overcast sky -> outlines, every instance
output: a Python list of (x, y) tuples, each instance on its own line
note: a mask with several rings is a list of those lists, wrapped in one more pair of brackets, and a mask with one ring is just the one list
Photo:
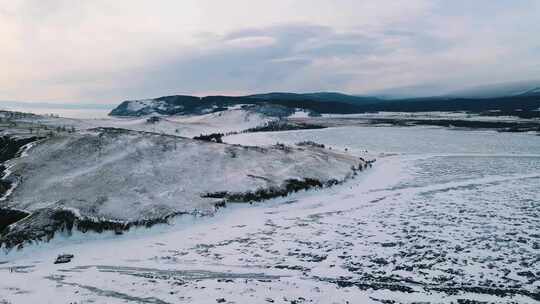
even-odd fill
[(19, 100), (98, 103), (114, 103), (127, 99), (153, 97), (174, 94), (240, 94), (271, 91), (338, 91), (361, 94), (388, 88), (414, 86), (440, 88), (457, 88), (473, 85), (540, 78), (540, 1), (536, 0), (300, 0), (148, 0), (0, 0), (0, 100)]

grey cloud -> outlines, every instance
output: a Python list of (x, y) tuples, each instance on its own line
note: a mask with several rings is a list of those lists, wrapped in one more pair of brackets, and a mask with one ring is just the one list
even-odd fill
[[(317, 0), (295, 1), (294, 10), (283, 10), (286, 2), (272, 1), (251, 2), (239, 1), (222, 4), (210, 0), (166, 1), (157, 6), (145, 1), (121, 1), (20, 0), (7, 2), (0, 9), (0, 29), (1, 35), (0, 63), (11, 75), (0, 80), (2, 99), (75, 100), (85, 102), (115, 102), (128, 98), (140, 98), (179, 93), (244, 93), (279, 90), (302, 91), (335, 90), (359, 93), (387, 88), (429, 84), (459, 87), (485, 83), (540, 78), (538, 40), (540, 4), (533, 0), (386, 1), (372, 0), (361, 1), (347, 0), (331, 1)], [(249, 3), (249, 12), (236, 14)]]
[[(339, 70), (327, 70), (323, 73), (313, 68), (314, 62), (327, 57), (367, 54), (374, 52), (377, 48), (377, 41), (354, 34), (340, 34), (327, 27), (294, 24), (296, 25), (272, 27), (261, 29), (248, 29), (228, 34), (212, 42), (212, 49), (200, 51), (195, 50), (187, 56), (182, 55), (175, 59), (162, 63), (147, 66), (142, 69), (132, 71), (121, 76), (127, 78), (131, 75), (144, 75), (130, 87), (123, 89), (143, 97), (180, 93), (190, 93), (233, 90), (246, 92), (270, 90), (315, 90), (330, 86), (338, 89), (354, 76)], [(242, 48), (228, 47), (226, 42), (247, 37), (272, 37), (276, 43), (256, 48)], [(85, 92), (90, 96), (98, 92)]]
[[(279, 90), (296, 91), (311, 91), (330, 90), (360, 93), (392, 87), (416, 87), (426, 83), (433, 87), (458, 86), (490, 82), (495, 76), (497, 81), (508, 79), (538, 78), (538, 44), (523, 28), (539, 29), (540, 24), (530, 17), (536, 12), (530, 1), (519, 0), (512, 7), (498, 0), (480, 0), (474, 3), (459, 0), (450, 2), (442, 1), (433, 2), (429, 10), (410, 18), (393, 18), (376, 26), (364, 26), (362, 22), (345, 27), (320, 25), (312, 18), (313, 23), (282, 23), (272, 26), (238, 28), (222, 34), (214, 29), (201, 28), (201, 32), (189, 32), (196, 43), (181, 44), (184, 38), (164, 35), (158, 40), (121, 36), (121, 48), (113, 46), (103, 51), (113, 57), (139, 49), (141, 54), (122, 66), (102, 64), (107, 71), (87, 65), (78, 66), (77, 56), (73, 61), (74, 67), (66, 72), (62, 69), (57, 73), (43, 73), (45, 80), (39, 80), (39, 86), (57, 87), (74, 94), (78, 100), (112, 102), (130, 98), (141, 98), (172, 94), (219, 93), (235, 92), (244, 93)], [(57, 0), (53, 6), (37, 7), (36, 10), (51, 10), (55, 5), (61, 10), (63, 1)], [(504, 12), (504, 17), (492, 18), (495, 12)], [(138, 42), (131, 49), (124, 43), (134, 42)], [(524, 24), (513, 22), (524, 18)], [(40, 13), (30, 12), (30, 16)]]

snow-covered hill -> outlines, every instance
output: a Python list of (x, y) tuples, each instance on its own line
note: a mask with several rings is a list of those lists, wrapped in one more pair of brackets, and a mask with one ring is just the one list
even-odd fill
[(220, 133), (237, 132), (263, 125), (267, 122), (276, 119), (258, 113), (241, 109), (231, 109), (223, 111), (199, 115), (185, 115), (161, 117), (155, 116), (155, 121), (148, 117), (126, 118), (115, 118), (92, 121), (92, 127), (105, 127), (122, 128), (131, 130), (142, 131), (188, 137), (193, 137), (201, 134)]
[[(118, 229), (117, 222), (143, 224), (161, 221), (173, 215), (192, 212), (212, 213), (216, 205), (229, 198), (241, 200), (247, 200), (278, 195), (305, 187), (347, 179), (353, 173), (350, 169), (364, 163), (351, 155), (340, 154), (321, 148), (305, 146), (295, 148), (279, 146), (265, 148), (220, 144), (152, 133), (100, 128), (86, 131), (54, 136), (35, 146), (27, 156), (11, 161), (12, 175), (18, 177), (21, 182), (9, 198), (8, 207), (29, 212), (30, 216), (14, 225), (4, 239), (11, 246), (30, 239), (45, 239), (53, 235), (56, 230), (68, 228), (79, 220), (84, 221), (86, 229)], [(93, 222), (102, 222), (107, 224), (94, 226)]]
[(110, 116), (119, 117), (139, 117), (151, 115), (161, 115), (165, 116), (178, 115), (201, 115), (224, 111), (230, 109), (241, 109), (266, 115), (276, 117), (283, 117), (294, 113), (294, 107), (277, 103), (272, 103), (254, 98), (247, 97), (215, 96), (200, 97), (181, 95), (167, 96), (152, 99), (134, 100), (129, 100), (123, 102), (110, 112)]
[(187, 137), (193, 137), (201, 134), (220, 133), (239, 132), (248, 129), (265, 125), (267, 122), (275, 120), (277, 118), (237, 107), (222, 111), (198, 115), (154, 116), (150, 115), (141, 117), (113, 117), (102, 119), (75, 119), (58, 117), (38, 116), (37, 115), (24, 117), (16, 120), (17, 122), (31, 124), (47, 126), (52, 128), (63, 127), (70, 129), (72, 127), (78, 130), (87, 130), (100, 127), (119, 128), (137, 131), (141, 131)]

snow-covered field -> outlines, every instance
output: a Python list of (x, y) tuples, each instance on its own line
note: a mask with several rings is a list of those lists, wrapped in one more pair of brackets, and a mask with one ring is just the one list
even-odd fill
[[(277, 142), (294, 143), (303, 140), (314, 140), (338, 150), (348, 149), (352, 153), (371, 153), (381, 156), (375, 167), (344, 184), (333, 188), (303, 193), (250, 206), (230, 206), (212, 217), (187, 216), (179, 218), (173, 225), (133, 230), (119, 237), (109, 232), (101, 235), (76, 233), (70, 237), (58, 237), (46, 244), (34, 245), (0, 257), (0, 301), (12, 303), (292, 303), (537, 303), (540, 298), (540, 206), (540, 141), (537, 136), (525, 134), (506, 134), (484, 131), (455, 131), (438, 128), (334, 128), (319, 130), (245, 134), (227, 137), (229, 142), (267, 145)], [(57, 255), (64, 252), (76, 255), (71, 264), (52, 264)]]
[(512, 116), (485, 116), (477, 114), (464, 112), (447, 112), (436, 111), (432, 112), (382, 112), (372, 113), (350, 114), (323, 114), (322, 118), (341, 119), (376, 119), (380, 118), (391, 119), (407, 119), (430, 120), (442, 119), (455, 120), (477, 121), (496, 122), (539, 122), (537, 118), (528, 119)]

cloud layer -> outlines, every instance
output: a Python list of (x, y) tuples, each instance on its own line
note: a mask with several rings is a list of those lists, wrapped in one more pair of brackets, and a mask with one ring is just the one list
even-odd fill
[(109, 103), (131, 98), (140, 98), (182, 93), (189, 94), (239, 94), (268, 91), (343, 91), (353, 93), (366, 93), (393, 87), (411, 87), (456, 88), (488, 83), (540, 78), (540, 7), (539, 1), (514, 0), (443, 1), (411, 0), (402, 1), (348, 0), (289, 0), (259, 1), (243, 0), (221, 1), (200, 0), (166, 1), (120, 0), (116, 1), (24, 0), (0, 0), (0, 65), (5, 73), (0, 73), (0, 99)]

